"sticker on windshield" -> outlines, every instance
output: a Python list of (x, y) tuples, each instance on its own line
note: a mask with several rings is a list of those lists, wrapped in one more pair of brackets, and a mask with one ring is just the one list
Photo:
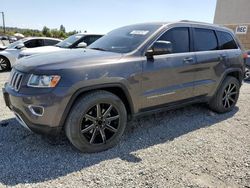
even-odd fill
[(144, 30), (134, 30), (129, 33), (132, 35), (145, 35), (150, 31)]

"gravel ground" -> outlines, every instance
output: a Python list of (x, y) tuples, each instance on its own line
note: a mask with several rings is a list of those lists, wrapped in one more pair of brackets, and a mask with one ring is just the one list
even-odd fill
[[(32, 133), (21, 127), (13, 117), (13, 115), (5, 106), (0, 92), (0, 117), (2, 121), (0, 125), (0, 187), (11, 186), (21, 187), (25, 186), (30, 187), (130, 187), (250, 187), (250, 126), (249, 122), (250, 100), (250, 83), (245, 83), (242, 88), (241, 93), (237, 107), (230, 113), (219, 115), (208, 110), (205, 105), (195, 105), (146, 117), (129, 123), (123, 139), (118, 146), (104, 152), (93, 154), (82, 154), (75, 150), (66, 139), (62, 138), (53, 142), (46, 138)], [(7, 79), (9, 73), (0, 73), (0, 88)]]

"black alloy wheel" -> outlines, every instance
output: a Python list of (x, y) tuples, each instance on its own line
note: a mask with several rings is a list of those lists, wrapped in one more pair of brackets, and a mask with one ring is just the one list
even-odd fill
[(92, 107), (91, 107), (83, 117), (81, 129), (81, 133), (90, 144), (106, 144), (106, 142), (112, 138), (117, 131), (119, 124), (119, 122), (120, 116), (116, 107), (111, 104), (105, 103), (99, 103)]
[(117, 96), (112, 93), (105, 91), (100, 90), (91, 92), (84, 95), (77, 100), (71, 110), (67, 118), (65, 125), (65, 132), (68, 138), (73, 145), (80, 151), (89, 153), (103, 151), (110, 148), (114, 146), (118, 143), (122, 136), (124, 132), (126, 126), (127, 120), (127, 113), (126, 108), (122, 100)]
[(232, 83), (228, 85), (225, 90), (223, 94), (222, 102), (225, 109), (226, 109), (230, 108), (236, 104), (238, 91), (237, 90), (237, 85), (233, 83)]
[(230, 76), (227, 76), (217, 90), (216, 94), (215, 94), (209, 102), (209, 105), (212, 110), (219, 113), (224, 113), (233, 110), (238, 100), (240, 89), (240, 83), (238, 79), (234, 77)]

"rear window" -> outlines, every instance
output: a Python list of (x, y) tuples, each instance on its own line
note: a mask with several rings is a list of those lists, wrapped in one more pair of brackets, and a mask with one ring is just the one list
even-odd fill
[(238, 47), (232, 36), (228, 33), (220, 31), (217, 32), (220, 45), (220, 49), (222, 50), (231, 49), (237, 49)]
[(44, 46), (52, 46), (60, 42), (60, 41), (48, 39), (45, 39), (44, 42)]
[(213, 30), (207, 29), (195, 28), (194, 31), (194, 39), (195, 47), (196, 51), (206, 51), (217, 50), (218, 48), (218, 44), (216, 36), (214, 31)]
[(96, 35), (98, 36), (86, 36), (83, 41), (88, 45), (86, 46), (88, 46), (103, 36)]

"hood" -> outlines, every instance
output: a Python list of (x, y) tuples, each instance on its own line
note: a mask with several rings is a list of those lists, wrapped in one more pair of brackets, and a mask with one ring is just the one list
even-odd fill
[(87, 49), (71, 49), (67, 50), (58, 52), (41, 54), (37, 55), (29, 56), (18, 60), (14, 66), (17, 70), (24, 72), (41, 71), (49, 71), (60, 70), (81, 68), (87, 66), (94, 66), (98, 64), (111, 63), (115, 61), (118, 61), (122, 56), (121, 54), (117, 53), (101, 51), (97, 50)]
[(60, 51), (69, 50), (65, 48), (62, 48), (54, 46), (43, 46), (41, 47), (32, 48), (28, 49), (28, 48), (23, 50), (20, 54), (24, 56), (34, 55), (35, 54), (46, 53)]

